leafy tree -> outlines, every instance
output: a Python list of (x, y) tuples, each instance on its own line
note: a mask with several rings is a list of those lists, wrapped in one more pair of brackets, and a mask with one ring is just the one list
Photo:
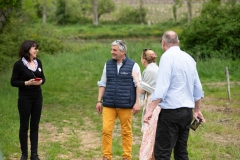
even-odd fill
[(65, 8), (66, 4), (65, 0), (58, 0), (58, 3), (56, 11), (57, 23), (59, 24), (63, 24), (65, 23), (67, 18), (68, 18), (68, 15), (66, 13), (66, 6)]
[(6, 1), (4, 0), (0, 0), (0, 31), (2, 31), (2, 29), (6, 23), (7, 20), (13, 8), (21, 6), (21, 0), (10, 0)]
[[(93, 11), (93, 0), (58, 0), (58, 4), (56, 14), (56, 16), (58, 24), (75, 23), (88, 23), (93, 22), (88, 18), (92, 17)], [(97, 14), (99, 20), (101, 16), (101, 15), (112, 12), (115, 8), (115, 3), (111, 0), (98, 0), (97, 11), (98, 11)]]
[(235, 6), (225, 5), (219, 5), (219, 2), (209, 2), (204, 4), (200, 16), (192, 20), (189, 24), (185, 26), (181, 35), (181, 41), (184, 49), (190, 53), (191, 55), (197, 59), (206, 59), (215, 57), (216, 58), (230, 58), (234, 60), (240, 57), (238, 53), (240, 46), (240, 14), (239, 9), (240, 11), (240, 4), (236, 4)]
[(115, 9), (115, 2), (114, 4), (113, 0), (98, 0), (98, 19), (100, 19), (101, 15), (108, 13), (110, 13), (114, 11)]
[[(121, 8), (120, 11), (116, 17), (117, 19), (117, 23), (124, 24), (138, 24), (144, 22), (145, 24), (146, 20), (146, 13), (147, 13), (145, 8), (142, 8), (141, 13), (140, 12), (139, 8), (135, 8), (135, 9), (128, 6)], [(141, 15), (141, 19), (140, 17)]]
[(14, 7), (18, 7), (19, 5), (20, 3), (21, 5), (21, 0), (6, 0), (8, 1), (4, 0), (0, 0), (0, 9), (2, 10), (6, 9), (10, 7), (10, 8)]

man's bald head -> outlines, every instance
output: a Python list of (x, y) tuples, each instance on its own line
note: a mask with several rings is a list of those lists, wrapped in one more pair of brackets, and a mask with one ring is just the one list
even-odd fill
[(173, 46), (177, 46), (179, 45), (179, 41), (178, 36), (176, 33), (176, 32), (169, 30), (171, 31), (167, 31), (163, 34), (162, 39), (162, 47), (165, 52), (168, 48), (169, 48)]

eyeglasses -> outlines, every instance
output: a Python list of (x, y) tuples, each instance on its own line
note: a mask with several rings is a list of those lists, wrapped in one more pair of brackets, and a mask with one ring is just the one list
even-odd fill
[(144, 52), (148, 50), (153, 50), (151, 49), (143, 49)]

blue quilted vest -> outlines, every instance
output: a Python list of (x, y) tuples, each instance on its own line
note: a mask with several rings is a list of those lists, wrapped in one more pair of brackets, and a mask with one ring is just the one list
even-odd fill
[(103, 98), (103, 106), (114, 108), (132, 108), (136, 101), (136, 90), (135, 86), (133, 82), (132, 74), (132, 70), (135, 63), (134, 61), (126, 57), (122, 63), (123, 63), (119, 71), (119, 74), (117, 74), (117, 61), (112, 59), (106, 62), (106, 74), (107, 80), (105, 92)]

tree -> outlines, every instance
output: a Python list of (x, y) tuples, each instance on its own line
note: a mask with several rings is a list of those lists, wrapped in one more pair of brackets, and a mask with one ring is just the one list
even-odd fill
[(143, 0), (139, 0), (139, 9), (140, 13), (139, 11), (140, 17), (140, 21), (142, 25), (143, 23)]
[(232, 7), (235, 6), (236, 2), (236, 0), (228, 0), (228, 1), (231, 5)]
[(192, 18), (192, 0), (187, 0), (188, 16), (188, 22), (190, 22)]
[(43, 24), (47, 23), (47, 14), (50, 6), (52, 6), (52, 5), (54, 1), (55, 0), (37, 0), (37, 2), (35, 6), (35, 7), (37, 11), (38, 16), (40, 17), (41, 14)]
[(46, 14), (47, 10), (46, 12), (47, 9), (46, 0), (43, 0), (43, 24), (47, 23), (46, 22), (47, 16), (47, 12)]
[(177, 20), (177, 6), (181, 6), (181, 0), (173, 0), (173, 11), (172, 9), (173, 13), (173, 21), (176, 22)]
[(0, 9), (3, 10), (14, 7), (17, 7), (21, 5), (21, 0), (6, 0), (8, 1), (4, 0), (0, 0)]
[(67, 16), (66, 13), (66, 6), (65, 8), (66, 4), (65, 0), (58, 0), (58, 5), (56, 11), (57, 23), (60, 24), (64, 24), (66, 21)]
[(192, 20), (189, 24), (185, 25), (181, 34), (181, 42), (183, 50), (185, 50), (195, 58), (197, 59), (201, 59), (205, 60), (211, 58), (220, 58), (222, 59), (229, 58), (233, 60), (240, 59), (239, 49), (240, 47), (240, 29), (239, 31), (240, 25), (240, 11), (239, 13), (240, 8), (240, 4), (236, 4), (235, 6), (231, 6), (231, 4), (219, 5), (218, 1), (213, 2), (208, 2), (204, 4), (202, 9), (200, 15)]
[(98, 24), (98, 0), (93, 0), (93, 24), (97, 26)]
[(11, 12), (13, 8), (21, 6), (21, 0), (10, 0), (6, 1), (4, 0), (0, 0), (0, 31), (2, 31), (2, 29), (4, 26), (7, 20), (9, 15)]
[(108, 13), (110, 13), (115, 10), (115, 2), (114, 4), (113, 0), (98, 0), (98, 19), (100, 19), (101, 15)]

